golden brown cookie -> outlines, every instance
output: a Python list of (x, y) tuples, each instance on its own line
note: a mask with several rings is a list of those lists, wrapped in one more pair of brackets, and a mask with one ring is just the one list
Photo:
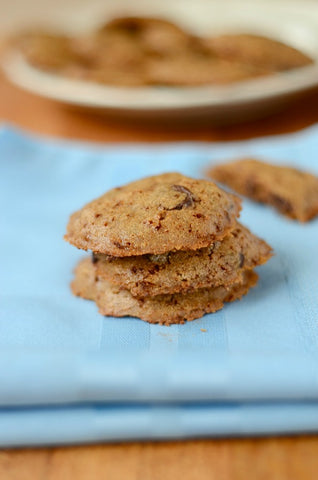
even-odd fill
[(230, 34), (211, 38), (206, 40), (206, 44), (208, 44), (214, 53), (221, 58), (264, 69), (268, 72), (282, 71), (301, 67), (309, 64), (313, 62), (307, 55), (292, 47), (281, 42), (266, 37), (248, 34)]
[(79, 296), (86, 299), (95, 301), (97, 295), (96, 284), (98, 280), (97, 273), (93, 263), (89, 257), (86, 257), (79, 262), (74, 271), (74, 278), (71, 284), (71, 289), (74, 295)]
[(182, 323), (196, 319), (207, 313), (212, 313), (222, 308), (225, 302), (230, 302), (241, 298), (252, 287), (257, 283), (257, 276), (255, 272), (251, 271), (244, 272), (242, 283), (236, 284), (229, 288), (222, 287), (199, 289), (187, 294), (162, 295), (140, 299), (132, 296), (128, 290), (123, 290), (96, 276), (96, 268), (89, 257), (80, 262), (76, 269), (75, 278), (72, 284), (72, 290), (74, 294), (82, 297), (95, 300), (101, 314), (114, 317), (131, 316), (137, 317), (150, 323), (157, 323), (168, 325), (175, 323)]
[(110, 21), (91, 34), (78, 37), (72, 40), (72, 46), (79, 56), (86, 59), (86, 68), (82, 64), (68, 69), (67, 74), (70, 76), (112, 85), (137, 86), (149, 84), (149, 59), (156, 58), (174, 58), (178, 55), (192, 48), (192, 36), (185, 32), (181, 28), (166, 20), (143, 17), (122, 17)]
[(138, 44), (140, 50), (149, 55), (156, 56), (168, 56), (180, 53), (190, 48), (193, 40), (193, 36), (186, 32), (179, 26), (167, 20), (158, 18), (133, 16), (131, 17), (125, 17), (115, 18), (98, 29), (97, 34), (98, 37), (109, 38), (113, 36), (123, 39), (128, 39), (131, 43)]
[(227, 286), (240, 282), (245, 269), (252, 269), (266, 262), (271, 256), (271, 249), (267, 243), (254, 235), (246, 228), (237, 223), (236, 228), (220, 242), (216, 241), (211, 246), (193, 251), (186, 251), (170, 252), (160, 255), (146, 255), (120, 258), (98, 254), (92, 254), (98, 276), (122, 288), (130, 291), (133, 296), (141, 297), (180, 292), (184, 293), (189, 290), (206, 287)]
[(76, 212), (70, 218), (65, 239), (78, 248), (108, 255), (123, 257), (148, 254), (162, 254), (168, 252), (182, 250), (193, 250), (209, 246), (216, 240), (221, 240), (235, 227), (240, 208), (240, 201), (236, 196), (226, 193), (210, 181), (192, 179), (177, 173), (167, 173), (136, 181), (124, 186), (113, 189)]
[(211, 55), (210, 57), (198, 55), (194, 53), (188, 52), (175, 58), (171, 57), (156, 58), (148, 61), (145, 72), (145, 77), (148, 83), (155, 85), (157, 84), (169, 86), (182, 86), (217, 85), (226, 84), (264, 75), (270, 73), (264, 69), (254, 67), (251, 65), (245, 65), (238, 62), (221, 59)]
[(230, 187), (237, 192), (252, 199), (272, 206), (280, 212), (288, 217), (304, 222), (309, 220), (318, 215), (318, 178), (313, 175), (294, 168), (283, 166), (277, 166), (254, 159), (247, 158), (230, 162), (213, 167), (207, 172), (210, 177)]
[(17, 37), (14, 42), (22, 51), (29, 62), (31, 64), (39, 68), (46, 70), (58, 71), (79, 60), (72, 48), (70, 43), (70, 39), (66, 36), (37, 31), (29, 31)]
[(67, 77), (90, 82), (99, 83), (111, 86), (126, 87), (139, 87), (145, 84), (145, 79), (148, 76), (143, 72), (142, 67), (137, 65), (134, 58), (134, 67), (128, 62), (124, 65), (114, 65), (111, 59), (110, 61), (111, 65), (94, 66), (92, 65), (88, 67), (81, 65), (71, 65), (62, 73)]
[(71, 65), (67, 72), (69, 76), (111, 85), (136, 86), (145, 84), (145, 76), (144, 72), (145, 62), (145, 53), (138, 36), (130, 34), (119, 29), (106, 29), (106, 25), (105, 27), (95, 32), (77, 37), (72, 39), (72, 47), (81, 58), (85, 59), (85, 63), (76, 66)]

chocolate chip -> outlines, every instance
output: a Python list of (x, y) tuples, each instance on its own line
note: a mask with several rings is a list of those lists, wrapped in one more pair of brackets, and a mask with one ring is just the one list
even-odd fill
[(213, 253), (213, 252), (215, 248), (215, 243), (211, 245), (210, 246), (208, 249), (208, 256), (211, 261)]
[(124, 243), (126, 244), (122, 244), (119, 242), (115, 241), (111, 242), (119, 249), (126, 249), (130, 247), (131, 245), (131, 243), (129, 242)]
[(160, 269), (158, 265), (154, 265), (152, 268), (148, 269), (148, 273), (151, 275), (152, 275), (159, 271)]
[(254, 179), (250, 178), (246, 183), (245, 186), (247, 196), (253, 197), (256, 195), (257, 195), (259, 188), (257, 184)]
[(111, 24), (112, 27), (120, 31), (122, 30), (126, 33), (132, 33), (130, 34), (138, 33), (143, 29), (143, 25), (142, 22), (140, 22), (138, 18), (131, 17), (127, 17), (116, 22), (116, 19), (113, 23), (113, 25)]
[(97, 263), (99, 259), (98, 258), (97, 256), (93, 251), (92, 256), (92, 263), (95, 264)]
[(270, 200), (273, 205), (279, 210), (284, 213), (291, 213), (293, 210), (293, 208), (290, 202), (284, 198), (280, 197), (279, 195), (273, 194), (272, 193)]
[[(143, 222), (144, 224), (149, 225), (157, 231), (161, 229), (162, 225), (161, 221), (165, 219), (166, 215), (166, 211), (162, 211), (153, 218), (154, 219), (147, 220)], [(159, 208), (161, 208), (160, 206)]]
[(172, 185), (172, 189), (178, 192), (183, 193), (185, 194), (185, 198), (179, 203), (174, 207), (167, 210), (181, 210), (181, 209), (193, 206), (194, 203), (196, 199), (192, 192), (185, 187), (180, 185)]
[(239, 268), (243, 268), (245, 262), (245, 258), (244, 254), (240, 253), (239, 256)]
[(126, 247), (118, 242), (113, 242), (114, 245), (119, 249), (123, 249)]

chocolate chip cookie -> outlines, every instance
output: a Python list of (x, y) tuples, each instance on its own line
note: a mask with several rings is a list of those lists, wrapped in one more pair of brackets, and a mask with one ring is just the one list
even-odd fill
[(307, 55), (292, 47), (276, 40), (262, 36), (249, 34), (226, 34), (206, 39), (206, 42), (219, 58), (230, 61), (237, 62), (243, 65), (248, 65), (252, 67), (262, 69), (266, 74), (302, 67), (313, 62)]
[(193, 251), (186, 251), (170, 252), (159, 255), (146, 255), (121, 258), (99, 254), (93, 254), (93, 262), (96, 266), (96, 271), (99, 277), (130, 291), (133, 296), (141, 297), (172, 293), (183, 292), (199, 288), (208, 288), (220, 286), (228, 286), (241, 281), (245, 270), (254, 268), (266, 262), (271, 256), (271, 249), (267, 243), (253, 234), (246, 228), (238, 223), (234, 230), (221, 241), (217, 241), (207, 247)]
[(73, 214), (69, 222), (65, 239), (78, 248), (108, 255), (122, 257), (149, 254), (157, 255), (180, 250), (193, 250), (210, 246), (214, 241), (223, 239), (235, 226), (241, 208), (240, 201), (237, 197), (227, 193), (209, 181), (193, 179), (177, 173), (167, 173), (147, 178), (111, 190)]
[(318, 177), (306, 172), (290, 167), (273, 165), (256, 159), (246, 158), (214, 166), (208, 171), (208, 175), (212, 178), (230, 187), (237, 192), (259, 202), (267, 204), (272, 206), (281, 213), (290, 218), (304, 222), (308, 221), (318, 215)]
[(194, 290), (187, 294), (178, 293), (170, 295), (160, 295), (141, 299), (132, 296), (128, 290), (124, 290), (100, 278), (96, 273), (95, 265), (89, 257), (80, 262), (76, 269), (75, 278), (72, 284), (72, 290), (75, 295), (95, 301), (102, 315), (119, 317), (128, 316), (134, 316), (151, 323), (158, 323), (164, 325), (170, 325), (176, 323), (182, 324), (186, 321), (190, 321), (200, 317), (206, 313), (212, 313), (222, 308), (225, 302), (231, 302), (240, 298), (247, 293), (249, 289), (255, 285), (258, 277), (256, 273), (248, 270), (244, 272), (242, 282), (232, 285), (229, 289), (223, 286)]

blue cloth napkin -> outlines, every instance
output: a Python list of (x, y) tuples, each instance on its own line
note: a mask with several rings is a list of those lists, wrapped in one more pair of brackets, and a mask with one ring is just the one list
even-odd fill
[(73, 268), (84, 253), (65, 243), (62, 239), (70, 213), (111, 188), (144, 176), (169, 171), (178, 171), (194, 177), (203, 177), (206, 166), (239, 156), (256, 155), (281, 164), (291, 164), (318, 174), (318, 126), (293, 135), (222, 144), (192, 143), (137, 145), (92, 145), (36, 138), (6, 126), (0, 130), (0, 206), (1, 210), (0, 261), (0, 445), (30, 445), (146, 438), (180, 438), (199, 436), (255, 434), (309, 431), (318, 431), (318, 220), (303, 225), (287, 219), (268, 208), (245, 200), (240, 221), (274, 247), (275, 256), (258, 270), (260, 277), (258, 285), (243, 300), (225, 306), (223, 310), (184, 325), (167, 327), (148, 324), (133, 318), (104, 318), (98, 314), (95, 304), (72, 296), (69, 287)]

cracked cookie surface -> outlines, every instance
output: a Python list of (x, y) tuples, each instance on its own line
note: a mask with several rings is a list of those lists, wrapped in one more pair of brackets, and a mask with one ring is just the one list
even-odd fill
[(167, 173), (136, 181), (121, 187), (115, 188), (85, 206), (71, 216), (67, 229), (65, 239), (78, 248), (108, 255), (120, 257), (149, 254), (161, 254), (172, 251), (185, 250), (194, 250), (209, 246), (216, 240), (221, 240), (234, 228), (241, 208), (240, 200), (234, 195), (228, 194), (213, 183), (205, 180), (196, 180), (177, 173)]

